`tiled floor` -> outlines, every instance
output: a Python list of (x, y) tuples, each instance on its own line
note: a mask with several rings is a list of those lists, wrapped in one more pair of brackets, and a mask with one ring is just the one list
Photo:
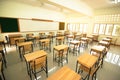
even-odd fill
[[(112, 44), (108, 53), (104, 59), (104, 63), (103, 68), (100, 68), (97, 74), (97, 80), (120, 80), (120, 47), (118, 46), (114, 46)], [(30, 80), (30, 79), (27, 73), (26, 67), (25, 60), (22, 61), (20, 60), (18, 50), (16, 52), (16, 48), (13, 46), (11, 47), (7, 47), (7, 50), (8, 52), (6, 56), (7, 60), (7, 68), (4, 68), (4, 72), (6, 80)], [(82, 54), (85, 53), (89, 53), (91, 48), (91, 46), (96, 45), (94, 44), (98, 44), (95, 42), (91, 44), (89, 44), (88, 48), (84, 48), (82, 47), (80, 48), (80, 52), (77, 56), (72, 54), (73, 53), (69, 53), (69, 60), (68, 64), (66, 63), (63, 64), (66, 65), (75, 71), (75, 67), (77, 58), (78, 57)], [(53, 62), (53, 52), (49, 53), (51, 52), (47, 51), (48, 55), (48, 68), (49, 76), (53, 73), (60, 68), (62, 68), (55, 62)], [(46, 75), (44, 71), (40, 73), (39, 72), (38, 77), (39, 79), (37, 80), (46, 80)], [(34, 47), (34, 50), (39, 50), (39, 47)], [(52, 47), (52, 51), (53, 49), (54, 44), (53, 42), (51, 49)]]

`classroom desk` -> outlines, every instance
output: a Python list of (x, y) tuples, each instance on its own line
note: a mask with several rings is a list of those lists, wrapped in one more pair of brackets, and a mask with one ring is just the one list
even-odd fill
[(26, 45), (31, 45), (32, 47), (32, 52), (33, 50), (33, 44), (30, 40), (29, 42), (18, 43), (17, 45), (19, 50), (19, 55), (22, 61), (22, 53), (20, 49), (24, 47)]
[(66, 35), (67, 39), (69, 38), (73, 38), (74, 40), (74, 35)]
[(18, 38), (14, 38), (15, 41), (21, 40), (25, 40), (25, 38), (24, 37), (20, 37)]
[(111, 43), (112, 39), (106, 38), (104, 38), (101, 40), (109, 42), (110, 43)]
[(0, 45), (4, 45), (3, 46), (5, 50), (5, 53), (7, 53), (5, 44), (4, 40), (0, 40)]
[(62, 43), (62, 40), (64, 45), (64, 37), (56, 37), (56, 46), (58, 41), (60, 46), (60, 40)]
[(101, 54), (102, 54), (105, 49), (105, 46), (97, 45), (96, 45), (92, 47), (90, 52), (93, 51), (97, 52)]
[(17, 48), (17, 42), (20, 43), (18, 42), (24, 40), (25, 42), (25, 38), (23, 37), (17, 37), (19, 38), (14, 38), (14, 40)]
[(97, 44), (104, 46), (108, 48), (110, 47), (110, 43), (106, 41), (99, 41), (99, 43)]
[(81, 76), (80, 75), (76, 73), (68, 67), (66, 66), (63, 67), (57, 71), (49, 77), (48, 76), (47, 80), (81, 80)]
[(28, 74), (30, 73), (30, 62), (36, 59), (37, 58), (44, 56), (47, 56), (47, 53), (43, 50), (37, 50), (39, 51), (34, 51), (34, 52), (27, 54), (24, 55), (24, 56), (26, 63)]
[[(71, 42), (69, 43), (74, 45), (73, 51), (73, 55), (75, 52), (75, 46), (76, 46), (80, 47), (80, 43), (82, 42), (75, 40), (71, 41), (69, 41)], [(80, 52), (79, 50), (81, 49), (77, 50)]]
[(84, 41), (88, 42), (88, 38), (84, 37), (82, 37), (81, 40)]
[(85, 54), (80, 55), (77, 60), (76, 67), (76, 73), (78, 69), (79, 64), (80, 65), (82, 65), (89, 69), (88, 78), (88, 80), (89, 80), (89, 78), (91, 71), (92, 67), (94, 66), (98, 59), (96, 56), (91, 55), (87, 53), (83, 53)]
[(86, 37), (93, 40), (93, 36), (88, 36)]
[(100, 54), (100, 56), (98, 56), (100, 61), (100, 58), (102, 60), (101, 65), (103, 64), (103, 60), (105, 53), (104, 55), (105, 47), (106, 46), (102, 46), (101, 45), (97, 46), (93, 46), (91, 49), (90, 54), (92, 51), (98, 53), (96, 54)]
[(57, 45), (59, 46), (54, 46), (53, 51), (53, 61), (54, 59), (54, 50), (58, 51), (59, 52), (69, 46), (65, 45)]

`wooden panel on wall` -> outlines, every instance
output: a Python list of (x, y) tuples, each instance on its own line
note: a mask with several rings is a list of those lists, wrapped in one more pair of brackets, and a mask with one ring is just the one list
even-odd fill
[(64, 30), (65, 24), (64, 22), (59, 22), (59, 30)]

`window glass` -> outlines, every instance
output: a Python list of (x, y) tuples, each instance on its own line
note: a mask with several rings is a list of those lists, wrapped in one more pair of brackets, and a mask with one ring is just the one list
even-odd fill
[(93, 33), (98, 33), (99, 29), (99, 24), (95, 24)]
[(105, 34), (107, 35), (111, 35), (113, 30), (113, 24), (107, 24)]
[(116, 24), (115, 23), (113, 30), (112, 35), (116, 36), (120, 36), (120, 25)]
[(83, 28), (84, 26), (83, 33), (84, 33), (88, 32), (87, 31), (88, 24), (84, 24)]
[(105, 30), (106, 24), (100, 24), (99, 33), (100, 34), (104, 34), (105, 32)]
[(80, 31), (82, 34), (83, 32), (83, 24), (80, 24), (79, 32)]

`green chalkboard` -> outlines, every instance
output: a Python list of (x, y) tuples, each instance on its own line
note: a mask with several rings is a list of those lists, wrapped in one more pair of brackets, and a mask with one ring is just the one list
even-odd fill
[(7, 32), (18, 32), (19, 31), (17, 19), (15, 18), (0, 18), (1, 30), (2, 33)]

